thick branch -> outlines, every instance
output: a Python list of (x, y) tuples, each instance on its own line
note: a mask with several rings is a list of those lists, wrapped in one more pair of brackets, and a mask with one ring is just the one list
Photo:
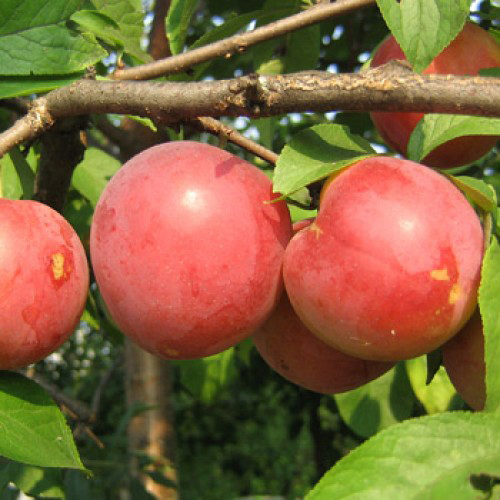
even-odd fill
[(74, 168), (82, 161), (85, 149), (85, 140), (83, 130), (85, 126), (85, 117), (71, 117), (60, 121), (46, 133), (42, 137), (42, 152), (40, 162), (35, 181), (35, 191), (32, 199), (45, 203), (57, 211), (62, 211)]
[(302, 12), (274, 22), (244, 34), (239, 34), (211, 44), (171, 57), (135, 67), (116, 71), (113, 76), (116, 79), (144, 80), (181, 72), (197, 64), (222, 56), (228, 57), (235, 53), (241, 52), (254, 45), (259, 43), (311, 25), (332, 17), (342, 15), (365, 6), (374, 5), (376, 0), (338, 0), (334, 3), (322, 3), (314, 6)]
[(0, 157), (19, 142), (35, 138), (56, 121), (72, 116), (107, 113), (130, 114), (151, 118), (153, 121), (172, 124), (201, 116), (217, 117), (226, 116), (248, 116), (256, 118), (308, 111), (322, 112), (339, 110), (360, 111), (411, 111), (500, 117), (500, 78), (436, 75), (418, 75), (402, 67), (392, 65), (388, 68), (384, 66), (357, 74), (332, 74), (324, 72), (309, 72), (271, 76), (250, 75), (236, 79), (207, 82), (109, 82), (86, 80), (58, 89), (35, 101), (29, 113), (0, 135)]

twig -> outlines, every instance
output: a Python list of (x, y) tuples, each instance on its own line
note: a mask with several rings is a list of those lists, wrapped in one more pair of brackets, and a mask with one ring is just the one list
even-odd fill
[(241, 134), (233, 128), (228, 126), (217, 120), (209, 117), (199, 117), (187, 122), (191, 125), (199, 129), (210, 133), (217, 136), (222, 137), (250, 152), (273, 165), (276, 163), (279, 155), (246, 137)]
[(82, 431), (86, 433), (101, 449), (105, 448), (103, 443), (86, 423), (79, 420), (78, 415), (70, 408), (63, 404), (61, 406), (61, 411), (62, 411), (68, 414), (70, 418), (71, 418), (77, 422), (76, 427), (73, 432), (75, 437), (79, 436)]
[(332, 17), (342, 15), (365, 6), (375, 5), (375, 0), (338, 0), (334, 3), (320, 3), (302, 12), (268, 24), (244, 34), (239, 34), (175, 56), (131, 68), (116, 70), (113, 75), (114, 79), (144, 80), (181, 72), (197, 64), (222, 56), (227, 57), (245, 50), (249, 47), (264, 41), (281, 36), (292, 31), (320, 22)]
[(86, 422), (90, 422), (92, 419), (92, 413), (88, 406), (80, 401), (73, 398), (62, 391), (59, 387), (52, 383), (47, 381), (45, 378), (38, 374), (32, 374), (26, 371), (21, 372), (26, 376), (27, 376), (37, 383), (49, 393), (49, 394), (59, 406), (67, 408), (71, 412), (72, 418), (79, 421)]

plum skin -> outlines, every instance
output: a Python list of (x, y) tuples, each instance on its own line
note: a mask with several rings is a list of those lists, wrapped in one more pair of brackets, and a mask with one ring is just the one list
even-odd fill
[[(462, 31), (431, 63), (422, 73), (427, 74), (477, 75), (481, 69), (500, 66), (500, 46), (490, 34), (473, 23), (467, 22)], [(476, 161), (494, 147), (500, 137), (494, 136), (479, 136), (458, 137), (441, 145), (423, 159), (421, 163), (438, 168), (451, 168), (465, 165)], [(424, 115), (423, 113), (397, 112), (373, 112), (369, 115), (385, 142), (401, 154), (406, 155), (407, 144), (413, 130)], [(384, 40), (375, 53), (370, 67), (377, 67), (393, 59), (406, 60), (406, 57), (392, 35)]]
[[(319, 340), (301, 321), (292, 307), (286, 293), (283, 293), (279, 302), (271, 315), (252, 337), (253, 342), (260, 355), (270, 367), (288, 381), (308, 390), (324, 394), (334, 394), (354, 389), (380, 376), (395, 365), (392, 363), (362, 360), (345, 354)], [(294, 234), (306, 228), (314, 221), (313, 217), (296, 222), (292, 225)]]
[(412, 358), (437, 348), (457, 332), (469, 318), (476, 305), (483, 249), (483, 233), (479, 219), (461, 192), (441, 174), (414, 162), (390, 157), (373, 157), (355, 163), (335, 178), (324, 195), (315, 223), (295, 235), (290, 242), (285, 253), (283, 269), (285, 286), (293, 307), (307, 327), (326, 343), (348, 354), (365, 359), (395, 361)]
[(49, 207), (36, 201), (0, 199), (0, 264), (2, 268), (0, 283), (2, 307), (0, 313), (0, 370), (18, 369), (43, 359), (57, 349), (75, 330), (85, 306), (89, 282), (89, 274), (86, 256), (80, 240), (70, 224), (59, 214)]
[(483, 326), (478, 308), (465, 326), (451, 339), (442, 346), (443, 364), (453, 385), (464, 401), (473, 409), (479, 411), (484, 409), (486, 398), (486, 391), (485, 378), (486, 370), (484, 356), (484, 345)]
[(205, 144), (188, 141), (177, 141), (152, 147), (129, 160), (108, 183), (95, 210), (90, 239), (91, 260), (99, 288), (113, 318), (124, 333), (146, 350), (164, 359), (190, 359), (212, 355), (232, 346), (255, 331), (271, 312), (283, 289), (281, 267), (284, 250), (291, 236), (290, 214), (285, 202), (266, 203), (273, 198), (271, 181), (257, 167), (221, 149)]
[(271, 368), (287, 380), (308, 390), (324, 394), (335, 394), (357, 388), (380, 376), (393, 367), (394, 363), (363, 360), (348, 355), (324, 343), (305, 326), (294, 311), (286, 294), (284, 292), (279, 303), (269, 318), (252, 337), (253, 343), (261, 356)]

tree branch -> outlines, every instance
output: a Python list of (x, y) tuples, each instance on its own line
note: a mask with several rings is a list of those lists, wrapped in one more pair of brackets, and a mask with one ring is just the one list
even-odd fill
[(29, 101), (25, 99), (17, 97), (12, 98), (0, 99), (0, 107), (13, 111), (20, 115), (27, 113), (29, 106)]
[(199, 117), (186, 122), (190, 125), (199, 130), (205, 131), (209, 133), (217, 136), (235, 144), (250, 152), (271, 164), (274, 165), (278, 159), (278, 155), (272, 151), (244, 136), (234, 129), (215, 119), (208, 117)]
[(270, 76), (251, 75), (229, 80), (201, 82), (113, 82), (82, 80), (71, 85), (57, 89), (34, 101), (29, 113), (0, 135), (0, 157), (22, 141), (34, 139), (57, 121), (72, 116), (108, 113), (129, 114), (151, 118), (155, 122), (171, 124), (203, 116), (247, 116), (257, 118), (306, 111), (322, 112), (339, 110), (360, 111), (407, 111), (500, 117), (500, 78), (441, 75), (416, 75), (401, 64), (389, 64), (357, 74), (332, 74), (320, 71)]
[(164, 59), (131, 68), (116, 70), (112, 76), (116, 79), (144, 80), (181, 72), (197, 64), (222, 56), (226, 57), (245, 50), (249, 47), (259, 43), (311, 25), (332, 17), (342, 15), (365, 6), (374, 5), (376, 0), (338, 0), (334, 3), (320, 3), (302, 12), (268, 24), (246, 33), (232, 36), (223, 40)]
[(40, 162), (35, 181), (35, 191), (32, 198), (46, 204), (57, 211), (62, 212), (73, 171), (83, 158), (86, 146), (86, 139), (83, 131), (86, 127), (86, 116), (69, 117), (58, 122), (42, 136), (42, 151)]
[(65, 393), (56, 385), (48, 381), (40, 374), (24, 370), (19, 370), (19, 372), (33, 380), (49, 393), (49, 394), (59, 406), (63, 406), (69, 409), (74, 416), (72, 417), (82, 422), (89, 423), (93, 422), (94, 418), (91, 409), (84, 403), (71, 397)]

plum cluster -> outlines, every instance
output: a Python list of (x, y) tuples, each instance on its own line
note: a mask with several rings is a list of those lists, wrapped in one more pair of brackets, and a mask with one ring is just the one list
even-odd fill
[[(268, 364), (285, 378), (308, 389), (328, 394), (351, 390), (385, 373), (398, 361), (424, 354), (444, 345), (445, 361), (451, 377), (461, 379), (463, 359), (482, 361), (481, 323), (477, 316), (467, 323), (476, 308), (483, 249), (483, 232), (479, 217), (462, 193), (448, 179), (432, 169), (404, 159), (380, 156), (360, 160), (325, 182), (317, 218), (292, 225), (286, 202), (273, 193), (271, 180), (257, 167), (217, 147), (190, 141), (176, 141), (149, 148), (127, 162), (109, 182), (97, 204), (91, 228), (90, 251), (94, 274), (104, 301), (121, 331), (146, 350), (164, 359), (190, 359), (214, 355), (249, 337)], [(76, 233), (60, 214), (37, 202), (0, 200), (0, 248), (3, 261), (0, 369), (16, 369), (36, 361), (54, 351), (73, 332), (84, 307), (90, 278), (85, 252)], [(484, 390), (467, 401), (478, 408), (484, 403)], [(464, 327), (479, 332), (471, 348), (472, 333), (461, 342)], [(484, 385), (484, 365), (481, 374), (477, 380)]]
[(126, 163), (107, 185), (95, 210), (90, 241), (92, 265), (99, 288), (114, 320), (125, 334), (149, 352), (166, 359), (190, 359), (216, 354), (251, 336), (260, 354), (272, 368), (290, 381), (314, 391), (332, 393), (353, 389), (385, 373), (398, 361), (429, 353), (453, 337), (466, 323), (476, 306), (483, 250), (483, 233), (479, 217), (461, 192), (447, 178), (427, 167), (407, 160), (382, 156), (365, 159), (350, 166), (325, 185), (317, 218), (292, 225), (286, 203), (273, 194), (271, 180), (255, 166), (217, 147), (189, 141), (177, 141), (149, 148)]

